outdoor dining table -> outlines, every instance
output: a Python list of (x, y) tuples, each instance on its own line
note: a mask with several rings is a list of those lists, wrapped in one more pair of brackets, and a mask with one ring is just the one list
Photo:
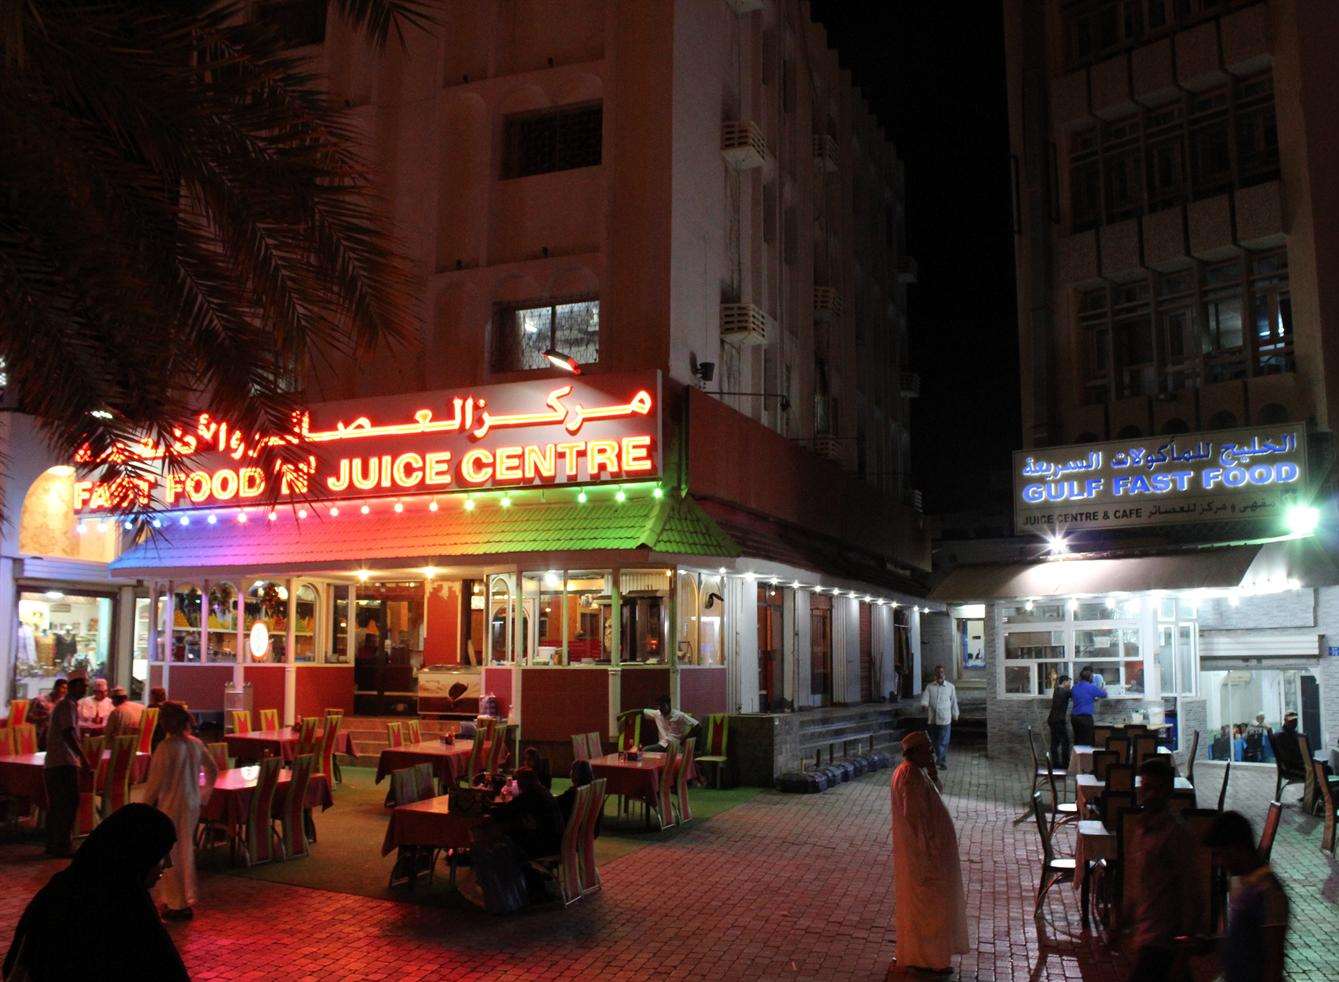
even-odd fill
[[(462, 771), (467, 765), (473, 744), (471, 740), (458, 740), (449, 746), (438, 739), (405, 744), (397, 747), (386, 747), (380, 752), (375, 783), (379, 783), (393, 771), (427, 762), (433, 766), (435, 778), (448, 787), (456, 784)], [(490, 744), (485, 742), (484, 753), (486, 757)]]
[[(299, 733), (295, 728), (286, 727), (278, 729), (253, 731), (243, 734), (226, 734), (224, 738), (230, 755), (240, 763), (254, 762), (270, 756), (279, 757), (286, 762), (290, 762), (295, 758), (299, 741)], [(343, 735), (343, 746), (338, 752), (350, 756), (355, 756), (351, 735), (346, 731)], [(319, 748), (324, 729), (316, 731), (315, 740)]]
[[(26, 800), (45, 810), (48, 806), (44, 778), (46, 751), (32, 754), (10, 755), (0, 756), (0, 791), (12, 797)], [(98, 765), (95, 776), (80, 775), (80, 790), (86, 792), (101, 788), (110, 759), (110, 751), (104, 751)], [(132, 783), (141, 783), (147, 776), (151, 754), (139, 752), (132, 766)]]
[[(1076, 795), (1077, 809), (1080, 816), (1087, 815), (1087, 804), (1099, 798), (1105, 790), (1106, 782), (1098, 780), (1093, 774), (1077, 774), (1076, 779)], [(1174, 791), (1193, 790), (1193, 784), (1184, 777), (1176, 776), (1174, 782)], [(1142, 777), (1136, 774), (1134, 784), (1136, 789), (1142, 785)]]
[(1090, 865), (1102, 860), (1113, 861), (1116, 855), (1116, 837), (1106, 827), (1102, 821), (1082, 819), (1078, 824), (1075, 849), (1075, 862), (1076, 874), (1073, 881), (1074, 888), (1080, 890), (1082, 923), (1086, 926), (1089, 922), (1089, 916), (1091, 888)]
[[(232, 825), (246, 823), (250, 812), (251, 800), (258, 782), (259, 766), (244, 766), (219, 771), (209, 798), (201, 807), (200, 820)], [(329, 781), (324, 774), (312, 773), (304, 800), (304, 809), (309, 810), (319, 807), (324, 811), (334, 804)], [(292, 777), (290, 769), (281, 769), (278, 777), (272, 812), (276, 818), (281, 814), (283, 800)]]
[(606, 796), (619, 796), (642, 801), (647, 804), (646, 820), (649, 828), (651, 810), (657, 807), (658, 790), (665, 764), (665, 755), (661, 753), (650, 753), (643, 751), (637, 760), (629, 760), (619, 753), (606, 754), (589, 760), (595, 779), (606, 779)]
[[(1071, 754), (1068, 764), (1068, 773), (1073, 774), (1085, 774), (1092, 773), (1092, 767), (1093, 753), (1096, 748), (1091, 745), (1074, 744), (1071, 749)], [(1173, 753), (1171, 749), (1160, 745), (1156, 751), (1161, 755), (1165, 755), (1170, 761)]]
[(381, 848), (381, 855), (385, 856), (401, 847), (419, 847), (465, 849), (470, 847), (470, 831), (486, 820), (486, 814), (475, 811), (463, 815), (459, 809), (452, 811), (450, 795), (442, 795), (394, 807)]

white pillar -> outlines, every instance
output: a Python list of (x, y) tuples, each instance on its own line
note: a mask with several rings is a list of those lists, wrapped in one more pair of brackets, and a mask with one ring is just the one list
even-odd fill
[(169, 579), (166, 583), (166, 591), (163, 601), (162, 629), (164, 637), (162, 648), (162, 686), (171, 698), (170, 681), (170, 666), (173, 653), (174, 633), (175, 599), (174, 583)]
[(285, 644), (284, 693), (284, 724), (291, 727), (296, 721), (296, 675), (295, 648), (296, 581), (290, 578), (285, 581), (288, 593)]
[(135, 620), (135, 589), (127, 586), (119, 589), (117, 601), (120, 616), (116, 617), (115, 658), (115, 667), (113, 685), (125, 686), (128, 691), (131, 681), (131, 665), (133, 657), (133, 643)]
[(7, 698), (12, 692), (18, 619), (18, 593), (15, 582), (15, 559), (8, 557), (0, 558), (0, 643), (0, 693)]
[(245, 596), (244, 581), (240, 578), (234, 583), (235, 593), (235, 647), (236, 653), (233, 669), (233, 684), (238, 690), (242, 689), (245, 679), (245, 664), (249, 657), (249, 640), (245, 628)]
[(908, 618), (908, 642), (912, 660), (912, 696), (919, 695), (922, 690), (922, 659), (921, 646), (920, 613), (913, 609)]

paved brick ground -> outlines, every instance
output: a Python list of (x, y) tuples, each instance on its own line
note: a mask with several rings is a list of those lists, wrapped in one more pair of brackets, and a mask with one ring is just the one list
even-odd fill
[[(280, 979), (565, 978), (880, 979), (895, 955), (888, 838), (887, 772), (822, 795), (799, 798), (768, 794), (606, 865), (604, 895), (565, 910), (549, 909), (505, 919), (220, 875), (206, 876), (198, 919), (172, 930), (195, 979)], [(1039, 851), (1033, 826), (1011, 824), (1020, 809), (1022, 769), (1010, 763), (959, 753), (948, 775), (948, 795), (962, 846), (974, 950), (960, 960), (960, 978), (987, 980), (1118, 980), (1126, 964), (1100, 942), (1079, 932), (1076, 893), (1064, 886), (1053, 889), (1040, 930), (1030, 915)], [(1289, 959), (1293, 978), (1307, 982), (1339, 979), (1339, 957), (1324, 948), (1339, 932), (1339, 867), (1318, 849), (1319, 828), (1288, 809), (1274, 854), (1292, 895), (1295, 922)], [(0, 936), (6, 939), (25, 901), (57, 866), (37, 859), (35, 845), (0, 845), (6, 888), (0, 895)], [(1272, 776), (1233, 771), (1232, 805), (1259, 816), (1273, 787)], [(1200, 785), (1216, 792), (1221, 770), (1201, 764)]]

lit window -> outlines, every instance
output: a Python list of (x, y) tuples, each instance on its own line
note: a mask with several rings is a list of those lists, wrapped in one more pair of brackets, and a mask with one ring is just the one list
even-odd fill
[(543, 352), (554, 349), (573, 358), (581, 365), (596, 364), (599, 359), (599, 299), (588, 299), (563, 303), (503, 308), (498, 314), (493, 363), (494, 371), (521, 371), (551, 368)]

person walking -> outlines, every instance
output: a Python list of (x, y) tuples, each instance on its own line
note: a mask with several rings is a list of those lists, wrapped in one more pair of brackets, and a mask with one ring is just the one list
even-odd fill
[(161, 705), (159, 718), (166, 735), (153, 754), (143, 797), (144, 803), (154, 806), (172, 820), (176, 831), (176, 841), (171, 850), (171, 865), (159, 883), (158, 894), (165, 907), (163, 915), (166, 920), (190, 920), (193, 916), (193, 906), (197, 898), (196, 888), (194, 835), (202, 802), (200, 775), (202, 768), (206, 776), (204, 801), (212, 790), (218, 773), (217, 765), (200, 740), (190, 734), (191, 716), (180, 703), (169, 701)]
[(966, 910), (957, 839), (952, 818), (933, 779), (934, 751), (925, 733), (916, 730), (902, 739), (903, 760), (894, 771), (890, 783), (896, 941), (897, 967), (950, 975), (952, 956), (969, 951)]
[(1289, 921), (1289, 901), (1281, 883), (1258, 851), (1250, 822), (1240, 813), (1229, 811), (1220, 814), (1205, 839), (1219, 864), (1233, 879), (1228, 905), (1227, 929), (1221, 943), (1220, 954), (1224, 982), (1281, 982), (1284, 976), (1285, 944)]
[(1048, 715), (1048, 724), (1051, 736), (1050, 752), (1052, 768), (1060, 770), (1067, 770), (1071, 750), (1070, 733), (1067, 717), (1067, 711), (1072, 698), (1071, 676), (1062, 675), (1057, 681), (1053, 691), (1052, 701)]
[(1072, 696), (1071, 719), (1075, 745), (1092, 746), (1094, 737), (1094, 722), (1093, 717), (1096, 698), (1108, 698), (1105, 688), (1093, 682), (1093, 669), (1089, 666), (1085, 666), (1080, 673), (1079, 681), (1072, 686)]
[(921, 704), (927, 711), (927, 731), (932, 742), (937, 766), (940, 770), (947, 769), (947, 751), (950, 739), (951, 724), (960, 717), (955, 685), (946, 681), (943, 665), (936, 665), (933, 681), (923, 689)]
[(47, 798), (46, 835), (46, 854), (65, 858), (71, 855), (79, 801), (79, 780), (81, 775), (92, 776), (93, 766), (83, 752), (78, 733), (79, 703), (87, 689), (87, 678), (76, 672), (69, 678), (65, 696), (52, 710), (48, 733), (47, 749), (44, 764), (44, 782)]

